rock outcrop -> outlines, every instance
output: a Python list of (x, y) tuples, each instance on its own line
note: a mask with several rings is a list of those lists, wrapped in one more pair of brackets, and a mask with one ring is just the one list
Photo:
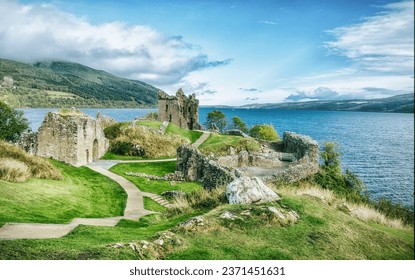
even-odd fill
[(177, 163), (176, 170), (182, 173), (186, 180), (191, 181), (200, 181), (205, 189), (211, 189), (229, 184), (232, 181), (238, 176), (236, 170), (222, 166), (205, 156), (194, 147), (187, 145), (181, 145), (177, 150)]
[(280, 197), (263, 183), (259, 178), (255, 177), (251, 178), (247, 177), (241, 177), (236, 179), (227, 186), (226, 190), (226, 194), (229, 204), (243, 204), (262, 203), (275, 201), (280, 199)]

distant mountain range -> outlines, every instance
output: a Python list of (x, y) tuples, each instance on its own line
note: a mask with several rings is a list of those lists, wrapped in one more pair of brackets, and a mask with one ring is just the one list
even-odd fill
[(371, 99), (365, 99), (325, 101), (294, 102), (281, 103), (275, 104), (252, 104), (240, 106), (237, 108), (274, 109), (297, 110), (314, 110), (337, 111), (353, 111), (376, 112), (412, 113), (414, 113), (414, 93), (409, 94), (403, 94), (387, 98)]
[(69, 62), (57, 61), (40, 62), (33, 64), (28, 64), (4, 59), (0, 59), (0, 100), (4, 101), (14, 107), (66, 107), (70, 106), (83, 107), (155, 107), (157, 103), (157, 95), (158, 89), (146, 83), (139, 81), (121, 78), (104, 71), (93, 69), (83, 65)]

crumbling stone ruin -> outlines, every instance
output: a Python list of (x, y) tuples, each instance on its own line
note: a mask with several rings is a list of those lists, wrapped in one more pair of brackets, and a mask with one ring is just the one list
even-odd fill
[(201, 182), (204, 188), (210, 189), (228, 184), (235, 179), (243, 176), (254, 177), (259, 177), (264, 180), (277, 181), (295, 182), (317, 173), (319, 168), (319, 151), (317, 142), (307, 136), (301, 135), (291, 132), (285, 132), (282, 141), (276, 142), (262, 142), (264, 151), (251, 153), (244, 151), (239, 153), (218, 158), (215, 161), (202, 154), (196, 149), (189, 146), (180, 146), (177, 151), (177, 161), (176, 170), (182, 173), (185, 179), (191, 181), (197, 181)]
[(162, 91), (158, 92), (158, 117), (159, 121), (165, 121), (170, 122), (182, 128), (193, 130), (197, 130), (201, 129), (201, 125), (198, 123), (199, 117), (199, 100), (196, 99), (195, 94), (193, 94), (188, 97), (186, 97), (182, 89), (179, 89), (176, 94), (176, 96), (171, 96)]
[(69, 113), (47, 113), (38, 131), (37, 156), (49, 157), (78, 167), (89, 163), (98, 159), (104, 155), (108, 149), (109, 145), (109, 140), (105, 137), (102, 124), (103, 118), (99, 112), (96, 119), (88, 115), (73, 110)]

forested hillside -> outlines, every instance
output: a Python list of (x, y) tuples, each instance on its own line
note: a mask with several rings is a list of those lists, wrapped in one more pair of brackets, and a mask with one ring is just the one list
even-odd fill
[(82, 107), (154, 107), (157, 102), (157, 88), (143, 82), (121, 78), (100, 70), (96, 70), (77, 63), (58, 61), (39, 62), (34, 64), (27, 64), (8, 60), (0, 59), (0, 99), (14, 107), (67, 107), (71, 106)]

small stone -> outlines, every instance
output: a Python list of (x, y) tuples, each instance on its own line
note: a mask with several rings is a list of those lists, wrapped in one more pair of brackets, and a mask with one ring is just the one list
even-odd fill
[(164, 240), (162, 239), (159, 239), (155, 240), (152, 242), (160, 246), (163, 246), (164, 242)]
[(120, 248), (124, 247), (125, 246), (121, 243), (116, 243), (114, 244), (109, 246), (109, 247), (117, 249)]
[(128, 245), (133, 251), (137, 251), (137, 248), (135, 244), (133, 243), (129, 243)]
[(251, 216), (252, 215), (250, 211), (251, 210), (245, 210), (240, 213), (240, 214), (244, 216)]
[(274, 207), (268, 207), (268, 210), (274, 214), (279, 218), (283, 220), (287, 219), (286, 218), (281, 211), (278, 210)]
[(238, 217), (234, 214), (228, 211), (224, 211), (219, 217), (219, 218), (224, 219), (234, 220), (234, 219)]

